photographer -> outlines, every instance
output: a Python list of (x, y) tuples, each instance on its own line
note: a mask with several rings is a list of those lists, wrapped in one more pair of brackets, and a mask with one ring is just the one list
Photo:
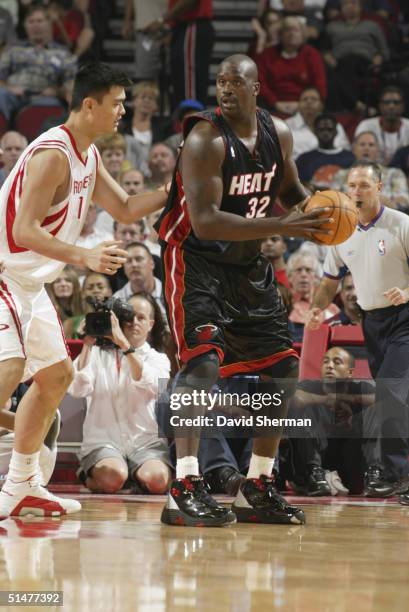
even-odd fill
[(170, 479), (170, 471), (167, 445), (165, 441), (158, 438), (158, 430), (155, 418), (155, 400), (157, 395), (159, 378), (169, 378), (170, 363), (166, 355), (159, 352), (147, 342), (149, 336), (157, 349), (162, 350), (164, 324), (160, 312), (149, 295), (139, 294), (131, 297), (128, 304), (120, 300), (111, 300), (107, 302), (112, 329), (110, 334), (102, 334), (112, 340), (113, 345), (100, 336), (96, 338), (85, 335), (82, 352), (74, 363), (75, 373), (69, 392), (76, 397), (87, 397), (87, 413), (83, 428), (83, 441), (80, 454), (81, 466), (86, 478), (85, 483), (92, 492), (114, 493), (121, 489), (128, 478), (133, 480), (149, 493), (160, 494), (166, 492)]

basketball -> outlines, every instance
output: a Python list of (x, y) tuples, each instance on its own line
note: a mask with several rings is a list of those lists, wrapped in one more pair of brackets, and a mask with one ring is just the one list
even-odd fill
[(323, 224), (323, 229), (334, 229), (334, 233), (330, 235), (317, 232), (313, 237), (312, 241), (318, 244), (335, 245), (342, 243), (350, 237), (354, 231), (358, 222), (358, 210), (354, 202), (345, 194), (341, 192), (332, 190), (323, 191), (315, 193), (310, 199), (305, 209), (305, 213), (316, 209), (325, 208), (331, 209), (326, 213), (324, 211), (322, 216), (330, 216), (334, 219), (334, 223)]

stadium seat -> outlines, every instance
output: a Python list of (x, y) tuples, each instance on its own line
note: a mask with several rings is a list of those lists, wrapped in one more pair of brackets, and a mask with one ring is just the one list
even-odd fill
[(28, 140), (31, 141), (35, 139), (40, 133), (44, 122), (49, 116), (58, 116), (64, 114), (64, 108), (61, 106), (27, 106), (18, 112), (15, 123), (16, 130), (25, 135)]
[(300, 359), (299, 376), (300, 380), (311, 379), (317, 379), (321, 378), (320, 371), (322, 360), (329, 344), (330, 333), (330, 329), (328, 325), (322, 324), (319, 329), (313, 331), (309, 329), (305, 328), (304, 333)]
[(338, 346), (363, 346), (364, 342), (364, 338), (362, 329), (361, 325), (338, 325), (330, 327), (330, 344)]
[(348, 350), (354, 355), (355, 359), (354, 378), (365, 379), (370, 379), (371, 376), (367, 360), (365, 357), (365, 347), (362, 329), (360, 325), (330, 326), (324, 324), (317, 330), (313, 330), (305, 329), (301, 352), (300, 365), (300, 380), (321, 378), (320, 370), (323, 358), (326, 351), (333, 346), (341, 346)]

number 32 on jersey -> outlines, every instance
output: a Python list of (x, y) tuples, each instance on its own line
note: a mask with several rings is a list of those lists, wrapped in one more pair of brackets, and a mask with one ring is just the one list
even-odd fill
[(266, 217), (266, 210), (271, 200), (270, 196), (264, 196), (260, 198), (256, 197), (250, 198), (248, 205), (248, 210), (245, 216), (247, 218)]

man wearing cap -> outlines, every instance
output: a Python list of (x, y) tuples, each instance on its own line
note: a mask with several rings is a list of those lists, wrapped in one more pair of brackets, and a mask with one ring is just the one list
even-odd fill
[(204, 105), (200, 102), (196, 100), (191, 99), (187, 99), (182, 101), (179, 105), (176, 110), (175, 115), (178, 125), (178, 131), (163, 142), (170, 147), (177, 153), (179, 148), (181, 145), (183, 140), (182, 127), (184, 119), (198, 112), (205, 110)]

